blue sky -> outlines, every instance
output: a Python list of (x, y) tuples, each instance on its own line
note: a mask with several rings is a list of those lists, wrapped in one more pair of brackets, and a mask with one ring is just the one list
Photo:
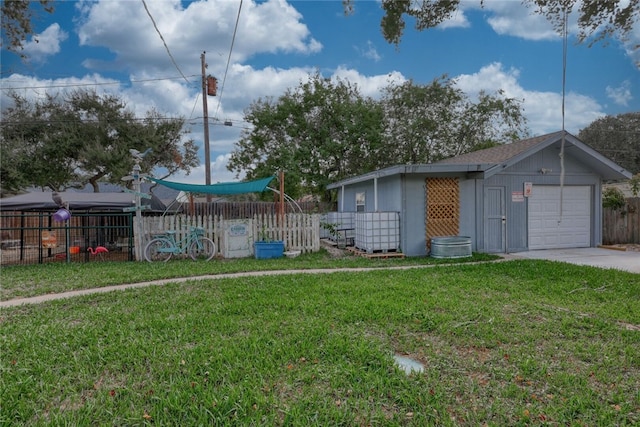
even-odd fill
[[(32, 98), (84, 86), (119, 94), (140, 117), (152, 107), (169, 116), (185, 116), (191, 124), (192, 137), (200, 144), (203, 161), (201, 75), (200, 55), (205, 50), (209, 73), (219, 78), (219, 97), (208, 97), (212, 182), (237, 180), (226, 168), (228, 157), (246, 124), (242, 121), (244, 110), (260, 97), (277, 97), (318, 70), (326, 77), (340, 77), (358, 85), (362, 93), (375, 98), (389, 82), (411, 79), (424, 85), (445, 74), (457, 80), (458, 86), (473, 98), (481, 90), (493, 93), (502, 89), (508, 97), (520, 98), (533, 136), (561, 129), (562, 41), (545, 20), (515, 0), (486, 0), (482, 9), (479, 0), (466, 0), (457, 14), (438, 28), (417, 32), (409, 20), (400, 46), (389, 45), (382, 37), (379, 25), (382, 14), (378, 1), (357, 1), (354, 14), (346, 17), (341, 1), (282, 1), (216, 0), (192, 2), (161, 0), (146, 0), (147, 12), (143, 0), (57, 2), (54, 14), (41, 13), (34, 23), (39, 42), (29, 39), (25, 45), (26, 62), (2, 49), (1, 102), (5, 107), (10, 88)], [(566, 129), (575, 134), (599, 117), (640, 110), (640, 68), (640, 50), (634, 51), (629, 47), (640, 42), (640, 29), (637, 25), (627, 45), (615, 39), (589, 47), (575, 44), (575, 15), (570, 20), (566, 81)], [(170, 178), (177, 181), (204, 183), (204, 164), (189, 175)], [(168, 47), (171, 58), (153, 24), (154, 20)], [(222, 126), (223, 121), (231, 121), (233, 126)]]

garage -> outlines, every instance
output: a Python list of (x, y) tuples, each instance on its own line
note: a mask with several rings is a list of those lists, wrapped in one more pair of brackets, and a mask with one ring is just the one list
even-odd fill
[[(535, 185), (528, 201), (528, 244), (530, 250), (587, 247), (591, 247), (591, 188), (587, 186), (564, 186), (562, 192), (560, 186)], [(562, 211), (559, 207), (562, 198)]]
[[(330, 184), (327, 189), (337, 189), (338, 210), (341, 214), (359, 210), (358, 195), (367, 194), (364, 212), (400, 212), (400, 249), (407, 256), (424, 256), (430, 253), (429, 241), (433, 236), (456, 235), (471, 238), (472, 251), (491, 253), (514, 253), (534, 250), (596, 247), (602, 243), (602, 185), (606, 182), (613, 182), (631, 178), (632, 174), (564, 130), (470, 152), (429, 164), (396, 165)], [(435, 183), (445, 183), (455, 191), (441, 192)], [(443, 229), (440, 222), (447, 219), (447, 228)]]

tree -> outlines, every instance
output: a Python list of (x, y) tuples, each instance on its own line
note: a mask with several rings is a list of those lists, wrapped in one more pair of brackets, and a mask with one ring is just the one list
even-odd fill
[[(3, 35), (2, 42), (8, 51), (19, 53), (23, 47), (23, 43), (29, 35), (33, 34), (32, 21), (34, 14), (33, 6), (39, 4), (45, 12), (52, 13), (54, 9), (52, 0), (40, 0), (36, 1), (22, 0), (6, 0), (2, 2), (1, 10), (2, 16), (2, 31)], [(25, 57), (21, 53), (20, 56)]]
[(454, 82), (445, 76), (425, 86), (416, 85), (411, 80), (399, 85), (391, 85), (385, 88), (382, 104), (385, 111), (386, 127), (386, 142), (394, 151), (388, 155), (389, 161), (398, 164), (430, 163), (467, 152), (497, 144), (511, 142), (527, 135), (526, 122), (518, 101), (512, 98), (504, 98), (501, 92), (491, 95), (481, 92), (477, 103), (471, 102), (464, 92), (454, 87)]
[(309, 193), (326, 196), (324, 189), (328, 183), (350, 176), (377, 164), (382, 148), (382, 111), (379, 105), (370, 99), (363, 97), (355, 86), (340, 80), (333, 82), (317, 74), (294, 90), (289, 90), (277, 100), (259, 99), (246, 110), (244, 120), (252, 124), (253, 128), (244, 132), (232, 153), (228, 167), (230, 171), (240, 172), (245, 171), (250, 179), (272, 175), (280, 170), (285, 171), (285, 187), (289, 195), (295, 197)]
[(314, 194), (326, 198), (332, 196), (324, 190), (329, 183), (392, 165), (411, 163), (427, 163), (492, 144), (509, 142), (525, 134), (524, 119), (518, 103), (514, 100), (481, 93), (478, 102), (472, 102), (446, 78), (439, 79), (427, 86), (416, 85), (412, 82), (385, 88), (383, 98), (379, 101), (361, 96), (356, 86), (340, 80), (333, 82), (316, 75), (294, 90), (289, 90), (277, 100), (257, 100), (245, 113), (245, 120), (253, 125), (252, 129), (244, 132), (231, 155), (229, 170), (238, 172), (247, 171), (247, 178), (258, 178), (274, 174), (277, 170), (284, 170), (287, 193), (295, 197), (305, 194)]
[(121, 178), (131, 172), (134, 161), (128, 149), (144, 151), (148, 148), (153, 149), (141, 163), (142, 173), (149, 173), (156, 167), (166, 168), (169, 175), (179, 170), (188, 171), (198, 164), (197, 147), (192, 139), (185, 139), (184, 118), (165, 118), (152, 109), (141, 119), (137, 118), (121, 99), (113, 95), (100, 95), (93, 91), (78, 90), (63, 97), (47, 95), (42, 99), (31, 101), (15, 93), (11, 94), (13, 104), (3, 111), (2, 134), (0, 138), (1, 153), (0, 172), (3, 193), (19, 191), (30, 185), (49, 188), (56, 191), (71, 187), (83, 187), (89, 182), (97, 193), (99, 181), (122, 184)]
[[(632, 32), (634, 23), (638, 21), (640, 16), (640, 0), (523, 0), (524, 5), (535, 8), (536, 12), (546, 17), (554, 26), (558, 30), (562, 30), (565, 10), (570, 13), (573, 9), (578, 8), (579, 43), (591, 39), (589, 46), (598, 41), (617, 35), (623, 40)], [(399, 44), (405, 29), (405, 15), (414, 18), (416, 22), (416, 29), (420, 31), (435, 27), (453, 16), (458, 10), (460, 6), (460, 0), (382, 0), (382, 7), (385, 13), (381, 21), (381, 31), (385, 39), (390, 43)], [(351, 13), (354, 7), (355, 0), (342, 0), (346, 13)], [(484, 0), (479, 0), (480, 5), (484, 5)]]
[(598, 119), (585, 128), (580, 131), (578, 135), (579, 139), (616, 163), (633, 173), (640, 173), (640, 112), (633, 112), (631, 113), (626, 113), (615, 116), (606, 116)]

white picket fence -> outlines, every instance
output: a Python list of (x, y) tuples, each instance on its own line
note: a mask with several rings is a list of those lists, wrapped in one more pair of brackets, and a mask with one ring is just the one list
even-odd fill
[[(286, 251), (317, 252), (320, 248), (320, 214), (287, 213), (284, 217), (281, 225), (277, 215), (255, 215), (251, 220), (253, 241), (266, 239), (284, 241)], [(178, 215), (148, 216), (143, 218), (142, 228), (143, 232), (142, 244), (143, 246), (155, 235), (171, 230), (175, 231), (177, 240), (183, 239), (189, 231), (190, 226), (202, 227), (205, 231), (205, 236), (211, 238), (216, 245), (217, 251), (221, 249), (224, 230), (224, 218), (213, 215), (206, 216), (202, 215), (194, 216), (179, 214)]]

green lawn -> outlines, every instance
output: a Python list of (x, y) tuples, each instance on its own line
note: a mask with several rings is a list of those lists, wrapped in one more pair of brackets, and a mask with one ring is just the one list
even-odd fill
[(384, 259), (376, 258), (370, 259), (351, 255), (335, 258), (324, 249), (318, 252), (306, 254), (295, 258), (265, 259), (258, 260), (253, 258), (235, 259), (218, 259), (207, 262), (195, 262), (190, 259), (172, 260), (166, 263), (128, 262), (56, 263), (10, 266), (0, 268), (0, 300), (5, 300), (73, 290), (86, 289), (126, 283), (144, 282), (154, 280), (251, 271), (310, 269), (328, 268), (378, 268), (402, 266), (434, 265), (483, 261), (500, 259), (495, 255), (476, 253), (472, 257), (460, 259), (436, 259), (427, 257), (395, 258)]
[[(1, 341), (0, 423), (4, 425), (321, 425), (589, 425), (634, 425), (640, 420), (640, 275), (553, 262), (528, 260), (413, 269), (202, 280), (95, 295), (6, 309), (0, 313)], [(140, 263), (106, 264), (99, 266), (34, 266), (32, 276), (21, 269), (3, 269), (1, 283), (10, 282), (13, 295), (36, 293), (34, 283), (59, 282), (64, 275), (91, 283), (128, 282), (175, 276), (177, 267), (185, 274), (209, 274), (200, 263), (178, 262), (164, 265)], [(426, 371), (407, 375), (393, 363), (393, 354), (407, 355), (423, 363)], [(324, 266), (324, 257), (316, 255), (300, 258), (298, 269)], [(254, 261), (216, 263), (216, 270), (250, 268)], [(280, 263), (256, 262), (255, 267), (293, 265), (294, 259)], [(340, 267), (369, 261), (347, 259), (335, 261)], [(388, 260), (371, 262), (378, 267)]]

